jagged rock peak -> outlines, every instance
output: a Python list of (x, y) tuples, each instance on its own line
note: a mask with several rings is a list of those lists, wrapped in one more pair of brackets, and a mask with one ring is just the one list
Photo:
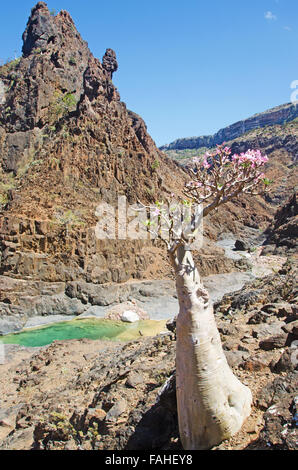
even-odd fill
[(33, 50), (42, 47), (46, 46), (49, 40), (57, 36), (57, 29), (54, 20), (49, 11), (46, 3), (42, 2), (38, 2), (31, 10), (31, 14), (28, 20), (26, 29), (22, 36), (23, 40), (23, 46), (22, 51), (25, 56), (29, 55)]
[(28, 56), (34, 51), (41, 49), (45, 49), (49, 43), (55, 43), (60, 32), (65, 34), (66, 30), (69, 29), (74, 33), (78, 33), (75, 28), (73, 20), (68, 12), (64, 10), (60, 11), (56, 16), (51, 13), (48, 8), (46, 3), (42, 2), (39, 2), (32, 8), (30, 17), (29, 17), (25, 31), (22, 36), (23, 40), (23, 46), (22, 51), (24, 56)]

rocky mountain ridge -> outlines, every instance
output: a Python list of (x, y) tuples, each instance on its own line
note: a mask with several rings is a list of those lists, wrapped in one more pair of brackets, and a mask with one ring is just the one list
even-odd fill
[[(68, 12), (62, 11), (54, 17), (44, 2), (40, 2), (32, 9), (23, 37), (23, 56), (0, 67), (0, 83), (4, 92), (0, 107), (0, 316), (6, 327), (11, 321), (20, 320), (22, 325), (28, 314), (30, 301), (46, 314), (56, 309), (59, 313), (70, 315), (85, 309), (77, 299), (68, 298), (67, 289), (68, 282), (88, 283), (93, 291), (100, 285), (125, 282), (132, 279), (169, 278), (171, 272), (164, 249), (158, 244), (141, 240), (97, 239), (95, 229), (98, 220), (96, 210), (101, 201), (116, 207), (118, 196), (126, 196), (128, 204), (140, 201), (151, 203), (181, 189), (188, 175), (182, 167), (159, 151), (149, 134), (141, 117), (127, 109), (112, 81), (112, 77), (118, 67), (115, 51), (107, 49), (101, 61), (94, 57), (78, 32)], [(225, 259), (223, 250), (215, 247), (210, 251), (208, 242), (199, 257), (203, 275), (233, 269), (233, 263)]]
[[(0, 68), (1, 82), (5, 91), (3, 101), (0, 107), (0, 144), (1, 166), (0, 174), (1, 248), (1, 274), (23, 277), (32, 276), (32, 265), (38, 263), (37, 271), (43, 280), (63, 280), (91, 270), (90, 262), (93, 257), (93, 265), (102, 267), (97, 274), (98, 282), (121, 281), (115, 271), (120, 270), (127, 279), (145, 263), (138, 254), (143, 243), (117, 242), (96, 239), (94, 229), (98, 220), (95, 214), (96, 208), (102, 201), (115, 205), (119, 195), (125, 195), (131, 204), (139, 199), (150, 201), (183, 185), (184, 171), (162, 155), (147, 132), (145, 123), (139, 116), (127, 109), (112, 81), (112, 74), (118, 69), (115, 52), (108, 48), (101, 62), (93, 56), (77, 31), (69, 14), (63, 10), (55, 16), (51, 15), (45, 3), (40, 1), (32, 10), (24, 35), (23, 57)], [(125, 264), (126, 258), (126, 266), (117, 266), (116, 259)], [(114, 263), (115, 273), (111, 275), (111, 267)], [(101, 252), (101, 261), (94, 258)]]
[(279, 124), (283, 124), (295, 120), (298, 116), (298, 106), (288, 103), (270, 109), (261, 113), (258, 113), (246, 119), (237, 122), (220, 130), (213, 135), (195, 137), (181, 138), (177, 139), (171, 143), (161, 146), (160, 149), (164, 151), (171, 150), (196, 149), (204, 147), (210, 148), (223, 143), (237, 138), (254, 129)]

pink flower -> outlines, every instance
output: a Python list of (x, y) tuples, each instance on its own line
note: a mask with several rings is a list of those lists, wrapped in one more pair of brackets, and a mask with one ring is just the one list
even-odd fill
[(211, 165), (208, 163), (207, 158), (205, 158), (202, 164), (202, 166), (206, 169), (210, 168)]
[(260, 150), (248, 150), (247, 152), (243, 152), (239, 155), (236, 154), (232, 156), (232, 161), (237, 164), (250, 164), (251, 167), (254, 168), (261, 166), (267, 162), (268, 161), (268, 157), (261, 154)]

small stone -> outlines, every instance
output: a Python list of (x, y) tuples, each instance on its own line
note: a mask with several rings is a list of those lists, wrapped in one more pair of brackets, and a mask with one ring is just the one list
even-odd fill
[(231, 367), (238, 367), (249, 355), (250, 354), (240, 351), (224, 351), (229, 365)]
[(261, 311), (259, 311), (251, 315), (248, 321), (248, 324), (257, 324), (266, 323), (271, 317), (272, 316), (268, 313)]
[(133, 371), (129, 373), (129, 374), (126, 381), (126, 386), (130, 388), (135, 388), (144, 381), (142, 375), (134, 371)]
[(117, 403), (116, 402), (108, 412), (106, 416), (106, 421), (110, 422), (117, 421), (118, 417), (126, 411), (127, 407), (127, 403), (125, 399), (120, 399)]
[(244, 343), (249, 344), (255, 343), (255, 339), (250, 336), (246, 335), (240, 340)]
[(65, 444), (64, 449), (65, 450), (77, 450), (78, 447), (76, 443), (72, 438), (71, 440), (70, 440)]
[(239, 344), (238, 349), (239, 351), (248, 352), (249, 352), (249, 349), (244, 346), (240, 345)]
[(273, 356), (269, 357), (263, 353), (264, 354), (257, 354), (253, 356), (251, 356), (240, 365), (241, 368), (245, 370), (252, 371), (260, 371), (268, 367), (269, 367), (270, 361), (272, 357)]
[(296, 320), (291, 322), (286, 324), (286, 325), (282, 327), (282, 330), (287, 333), (293, 334), (296, 338), (296, 335), (298, 338), (298, 320)]
[(95, 416), (100, 420), (104, 420), (106, 416), (107, 413), (102, 409), (100, 408), (96, 408), (94, 412)]

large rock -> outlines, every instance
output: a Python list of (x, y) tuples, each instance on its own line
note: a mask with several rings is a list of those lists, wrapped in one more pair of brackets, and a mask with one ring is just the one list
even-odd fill
[(117, 321), (121, 320), (125, 322), (132, 323), (141, 320), (146, 320), (150, 318), (146, 311), (139, 307), (136, 301), (132, 300), (118, 304), (106, 310), (105, 318), (110, 320)]
[(286, 342), (288, 335), (285, 333), (269, 337), (264, 339), (259, 342), (259, 347), (264, 350), (268, 351), (277, 348), (283, 348), (286, 344)]
[(235, 243), (235, 250), (238, 251), (248, 251), (250, 248), (250, 244), (247, 242), (243, 240), (239, 240), (238, 238)]
[(0, 303), (0, 319), (2, 315), (13, 315), (17, 314), (23, 318), (31, 317), (53, 315), (79, 315), (87, 309), (87, 305), (85, 305), (78, 299), (74, 298), (70, 298), (64, 294), (60, 294), (55, 296), (24, 296), (19, 298), (18, 305), (12, 305), (4, 303)]
[(125, 310), (127, 311), (124, 311), (121, 317), (121, 320), (124, 322), (132, 323), (137, 322), (141, 319), (140, 318), (136, 312), (129, 310)]
[(277, 254), (287, 254), (296, 253), (298, 245), (297, 241), (298, 237), (298, 215), (297, 192), (295, 192), (290, 198), (277, 212), (273, 222), (267, 231), (267, 237), (265, 241), (264, 253), (267, 248), (271, 246), (272, 253)]
[(19, 319), (19, 318), (11, 316), (2, 316), (4, 317), (0, 317), (0, 336), (2, 336), (8, 334), (15, 333), (23, 329), (24, 322)]
[(298, 395), (290, 395), (269, 408), (264, 415), (265, 424), (260, 434), (257, 444), (261, 445), (270, 450), (297, 450), (297, 427)]
[(256, 325), (253, 329), (252, 334), (254, 338), (263, 338), (271, 336), (276, 336), (281, 335), (284, 333), (282, 329), (282, 327), (286, 324), (283, 322), (273, 322), (275, 323), (268, 324), (264, 324)]
[(264, 387), (262, 387), (256, 397), (256, 405), (260, 408), (264, 410), (273, 405), (294, 394), (297, 389), (298, 383), (298, 374), (294, 372), (290, 372), (285, 376), (279, 376), (272, 380)]

